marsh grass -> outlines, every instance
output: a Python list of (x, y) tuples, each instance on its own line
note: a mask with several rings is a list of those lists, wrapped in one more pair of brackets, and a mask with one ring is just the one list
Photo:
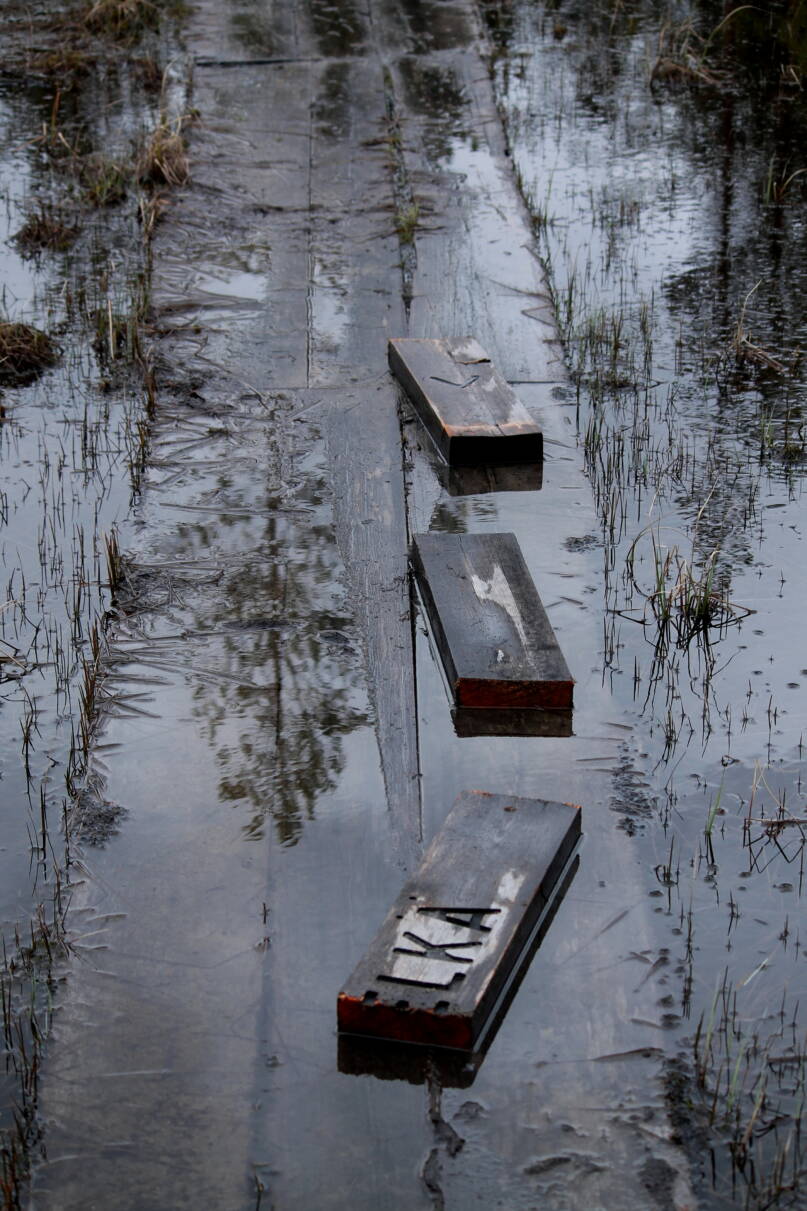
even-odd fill
[(420, 208), (417, 202), (401, 206), (395, 213), (395, 230), (402, 245), (413, 245), (420, 215)]
[(188, 15), (188, 7), (184, 0), (94, 0), (83, 13), (83, 24), (93, 33), (127, 43), (139, 41), (145, 34), (159, 30), (163, 21), (168, 17), (178, 21)]
[(701, 33), (692, 15), (680, 22), (668, 20), (662, 24), (659, 34), (657, 56), (650, 75), (651, 88), (656, 82), (688, 82), (713, 88), (728, 86), (731, 80), (729, 73), (715, 64), (713, 54), (718, 38), (739, 15), (752, 9), (754, 5), (740, 5), (731, 10), (706, 33)]
[(86, 47), (68, 43), (68, 44), (32, 54), (26, 64), (26, 72), (44, 76), (57, 82), (61, 91), (78, 86), (97, 66), (97, 56)]
[(140, 37), (147, 30), (157, 30), (160, 22), (160, 5), (150, 0), (96, 0), (85, 12), (83, 19), (88, 29), (97, 34), (110, 36), (116, 39), (133, 40)]
[[(166, 196), (158, 188), (137, 189), (132, 133), (149, 113), (157, 124), (149, 186), (177, 184), (188, 175), (185, 151), (178, 157), (171, 136), (181, 136), (187, 119), (171, 122), (152, 90), (163, 85), (164, 73), (151, 56), (131, 63), (129, 45), (181, 6), (102, 1), (76, 12), (35, 12), (14, 57), (14, 74), (40, 76), (33, 89), (41, 97), (44, 75), (53, 98), (18, 137), (51, 190), (47, 203), (34, 202), (16, 239), (19, 252), (39, 255), (30, 268), (33, 284), (41, 268), (59, 283), (31, 304), (37, 327), (5, 319), (0, 325), (0, 386), (25, 386), (61, 357), (53, 382), (59, 420), (52, 420), (36, 397), (24, 398), (25, 427), (0, 405), (0, 437), (27, 445), (34, 482), (17, 483), (13, 474), (0, 485), (0, 523), (37, 500), (40, 516), (31, 518), (35, 543), (6, 568), (0, 611), (0, 668), (5, 690), (0, 721), (9, 758), (3, 785), (17, 787), (21, 802), (8, 804), (24, 814), (19, 826), (30, 842), (31, 888), (20, 875), (19, 903), (28, 903), (29, 922), (0, 936), (1, 1050), (5, 1067), (0, 1108), (0, 1209), (17, 1211), (25, 1205), (27, 1180), (43, 1146), (37, 1108), (39, 1074), (62, 964), (72, 945), (66, 936), (67, 874), (79, 843), (103, 843), (121, 810), (102, 801), (91, 752), (110, 692), (105, 683), (106, 625), (112, 599), (125, 581), (125, 565), (112, 519), (125, 515), (145, 466), (158, 393), (145, 324), (149, 305), (150, 240)], [(80, 235), (74, 254), (49, 267), (41, 261)], [(132, 238), (135, 197), (143, 242)], [(87, 83), (97, 66), (99, 85)], [(157, 52), (156, 37), (144, 49)], [(47, 332), (59, 332), (59, 347)]]
[(59, 352), (55, 343), (47, 334), (28, 324), (11, 321), (0, 321), (0, 385), (11, 386), (23, 386), (33, 382), (58, 360)]
[(184, 185), (189, 178), (189, 165), (184, 134), (184, 128), (191, 119), (191, 115), (183, 115), (171, 121), (163, 114), (158, 124), (143, 146), (137, 158), (135, 171), (138, 181), (144, 185), (162, 185), (177, 187)]
[(72, 245), (79, 232), (79, 226), (64, 208), (45, 202), (40, 202), (31, 211), (14, 237), (14, 242), (22, 255), (32, 256), (43, 251), (64, 251)]
[(801, 180), (807, 172), (807, 168), (802, 168), (791, 170), (789, 160), (779, 168), (775, 152), (771, 157), (763, 190), (763, 198), (766, 203), (780, 206), (784, 204), (788, 197), (792, 197), (796, 191), (792, 188), (796, 182)]
[(801, 1123), (805, 1099), (807, 1067), (806, 1041), (797, 1035), (797, 1005), (788, 1018), (783, 1000), (778, 1011), (758, 1019), (745, 1003), (745, 989), (765, 971), (764, 961), (739, 984), (731, 985), (726, 971), (712, 998), (710, 1009), (701, 1015), (692, 1043), (692, 1061), (698, 1112), (709, 1132), (719, 1136), (727, 1151), (729, 1172), (724, 1179), (730, 1185), (732, 1198), (749, 1211), (759, 1211), (775, 1205), (795, 1205), (790, 1201), (804, 1189), (807, 1166), (802, 1140)]
[(730, 353), (736, 364), (752, 364), (780, 374), (786, 374), (788, 367), (769, 351), (754, 341), (747, 325), (747, 311), (749, 302), (762, 282), (758, 282), (745, 296), (734, 333), (730, 345)]
[(127, 164), (98, 154), (81, 158), (77, 167), (85, 198), (93, 207), (104, 207), (114, 205), (123, 201), (127, 194), (128, 183), (131, 177), (131, 171)]
[[(656, 634), (656, 642), (666, 644), (672, 639), (677, 647), (686, 648), (698, 637), (708, 643), (711, 632), (722, 633), (726, 627), (748, 615), (750, 611), (731, 602), (719, 574), (719, 548), (696, 560), (694, 539), (689, 556), (683, 555), (677, 544), (667, 545), (662, 542), (659, 527), (651, 524), (641, 531), (631, 543), (626, 556), (626, 577), (636, 594), (644, 600), (640, 622)], [(649, 567), (649, 579), (640, 580), (637, 567), (646, 561)], [(645, 541), (649, 539), (649, 556), (640, 556), (640, 549)]]

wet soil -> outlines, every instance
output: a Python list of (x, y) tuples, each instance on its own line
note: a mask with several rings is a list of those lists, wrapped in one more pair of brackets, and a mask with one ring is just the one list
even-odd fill
[[(45, 1146), (30, 1198), (35, 1208), (270, 1207), (658, 1207), (800, 1205), (801, 826), (758, 821), (802, 812), (798, 565), (802, 375), (796, 348), (803, 309), (802, 194), (765, 202), (768, 166), (794, 162), (796, 142), (777, 142), (754, 89), (658, 89), (658, 12), (469, 3), (265, 6), (200, 4), (186, 33), (200, 123), (189, 135), (192, 176), (156, 227), (150, 317), (156, 402), (133, 501), (131, 468), (119, 449), (95, 497), (86, 473), (74, 508), (110, 509), (123, 553), (113, 600), (98, 571), (92, 617), (111, 614), (95, 663), (104, 688), (98, 732), (70, 802), (91, 803), (93, 822), (72, 854), (68, 961), (39, 1092)], [(579, 868), (485, 1055), (450, 1065), (336, 1040), (334, 997), (461, 788), (474, 787), (583, 803), (585, 840)], [(408, 537), (427, 530), (515, 530), (577, 683), (573, 737), (466, 737), (455, 732), (436, 656), (407, 580)], [(470, 335), (481, 341), (545, 429), (542, 487), (449, 477), (386, 371), (386, 337)], [(19, 771), (10, 804), (6, 922), (26, 913), (29, 781), (10, 722), (3, 784)], [(86, 399), (58, 367), (13, 398), (19, 451), (52, 400)], [(658, 552), (669, 582), (685, 564), (716, 587), (703, 616), (658, 589)], [(47, 327), (29, 265), (17, 259), (19, 315)], [(96, 399), (125, 418), (132, 397), (108, 374)], [(3, 155), (17, 166), (21, 199), (31, 170), (9, 132)], [(38, 128), (16, 93), (6, 128)], [(18, 465), (42, 469), (42, 437)], [(101, 374), (88, 350), (80, 383)]]

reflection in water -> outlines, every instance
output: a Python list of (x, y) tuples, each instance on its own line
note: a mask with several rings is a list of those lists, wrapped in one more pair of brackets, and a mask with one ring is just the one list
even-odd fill
[[(655, 911), (670, 924), (669, 954), (680, 978), (664, 1027), (675, 1031), (677, 999), (685, 1020), (678, 1042), (713, 1011), (732, 1041), (696, 1049), (697, 1080), (685, 1072), (678, 1080), (712, 1149), (702, 1171), (704, 1206), (739, 1201), (752, 1208), (804, 1197), (805, 1158), (800, 1139), (801, 1094), (770, 1060), (793, 1062), (803, 1030), (804, 973), (795, 961), (788, 934), (802, 886), (803, 717), (805, 685), (792, 642), (803, 624), (804, 564), (800, 500), (807, 457), (807, 367), (800, 352), (807, 304), (807, 234), (803, 161), (807, 116), (804, 6), (778, 0), (763, 6), (699, 2), (595, 6), (563, 1), (559, 4), (517, 3), (508, 23), (505, 2), (485, 5), (511, 49), (496, 66), (499, 99), (507, 110), (513, 152), (548, 260), (579, 401), (579, 432), (602, 524), (606, 589), (602, 681), (614, 700), (634, 715), (636, 735), (613, 770), (613, 805), (626, 832), (655, 849)], [(777, 1186), (781, 1154), (792, 1157), (792, 1189)]]
[(250, 11), (234, 12), (230, 19), (235, 40), (254, 56), (258, 55), (271, 56), (277, 54), (277, 41), (271, 18), (262, 12)]
[[(636, 654), (636, 699), (652, 717), (658, 688), (675, 695), (678, 723), (667, 722), (666, 758), (699, 722), (706, 735), (714, 724), (713, 675), (725, 603), (737, 597), (737, 585), (758, 558), (761, 499), (772, 480), (794, 485), (807, 461), (807, 373), (799, 350), (807, 288), (807, 232), (800, 203), (806, 181), (782, 175), (800, 165), (807, 104), (790, 71), (798, 55), (799, 33), (779, 7), (763, 19), (757, 10), (739, 10), (708, 49), (712, 85), (661, 72), (648, 84), (647, 53), (658, 53), (659, 6), (641, 3), (622, 15), (565, 5), (561, 22), (575, 37), (551, 43), (557, 17), (548, 10), (521, 10), (508, 35), (529, 47), (542, 37), (541, 66), (514, 77), (507, 61), (500, 65), (501, 82), (520, 116), (512, 129), (532, 208), (548, 219), (541, 227), (582, 403), (587, 462), (609, 544), (606, 559), (609, 617), (641, 620), (642, 606), (657, 589), (652, 548), (686, 574), (666, 587), (675, 610), (690, 611), (684, 595), (690, 590), (712, 593), (714, 623), (680, 664), (674, 645), (659, 644), (654, 625), (633, 634), (648, 641)], [(682, 61), (684, 29), (709, 31), (714, 6), (693, 4), (665, 53)], [(607, 661), (618, 668), (624, 636), (615, 623), (606, 638)], [(660, 169), (659, 149), (648, 150), (649, 127), (657, 129), (667, 166)], [(556, 115), (560, 95), (572, 91), (577, 103)], [(551, 191), (538, 166), (554, 164)], [(686, 693), (678, 684), (677, 667), (686, 675)], [(724, 716), (736, 694), (728, 690)], [(768, 31), (759, 49), (761, 21)], [(585, 157), (572, 150), (585, 141)]]
[(415, 53), (420, 54), (466, 45), (474, 36), (474, 30), (467, 11), (462, 6), (441, 2), (433, 3), (428, 0), (400, 0), (400, 6), (406, 18), (411, 38), (411, 48)]
[(536, 491), (541, 489), (543, 481), (543, 463), (533, 463), (524, 465), (461, 467), (437, 466), (438, 479), (451, 496), (475, 495), (502, 492)]
[(310, 9), (310, 16), (315, 37), (322, 56), (331, 57), (349, 56), (356, 53), (364, 47), (366, 40), (366, 33), (362, 16), (351, 0), (339, 0), (338, 4), (330, 0), (311, 0)]
[(353, 68), (350, 63), (341, 61), (327, 64), (322, 74), (319, 88), (313, 108), (313, 115), (319, 134), (328, 139), (345, 138), (348, 132), (351, 115), (352, 96), (350, 84)]
[(396, 1080), (418, 1085), (426, 1084), (436, 1079), (443, 1088), (465, 1089), (472, 1085), (483, 1058), (481, 1052), (471, 1055), (460, 1051), (423, 1047), (349, 1035), (340, 1034), (338, 1038), (338, 1070), (347, 1075), (362, 1076), (369, 1075), (381, 1080)]
[(569, 710), (554, 711), (533, 709), (513, 710), (496, 710), (460, 708), (452, 710), (452, 718), (456, 734), (460, 737), (503, 736), (568, 737), (573, 735), (573, 713)]
[[(333, 613), (330, 599), (335, 573), (333, 535), (329, 525), (312, 525), (307, 529), (305, 550), (295, 552), (283, 544), (282, 553), (264, 563), (248, 564), (226, 580), (218, 602), (226, 602), (226, 611), (195, 616), (198, 629), (222, 630), (223, 668), (231, 675), (212, 683), (201, 681), (195, 692), (196, 707), (204, 717), (221, 771), (219, 792), (223, 801), (253, 809), (253, 816), (245, 828), (247, 836), (261, 837), (266, 817), (273, 818), (280, 842), (291, 845), (298, 839), (305, 820), (313, 818), (318, 797), (334, 785), (343, 768), (341, 737), (367, 721), (358, 694), (357, 654), (349, 635), (350, 622)], [(274, 626), (264, 621), (250, 625), (258, 601)], [(267, 528), (266, 543), (274, 549), (278, 525), (273, 518)]]
[[(335, 785), (344, 767), (343, 737), (367, 721), (359, 645), (341, 590), (342, 567), (330, 516), (329, 490), (320, 462), (325, 455), (316, 443), (297, 472), (288, 471), (293, 455), (280, 404), (261, 454), (264, 490), (256, 500), (256, 444), (233, 422), (205, 436), (206, 445), (219, 456), (195, 463), (189, 454), (193, 498), (186, 508), (201, 509), (203, 521), (182, 524), (164, 540), (167, 575), (164, 591), (169, 602), (177, 596), (174, 577), (195, 566), (207, 570), (204, 587), (183, 589), (177, 607), (191, 651), (180, 656), (194, 678), (193, 706), (218, 762), (220, 800), (246, 813), (245, 836), (262, 838), (267, 818), (273, 820), (281, 844), (295, 844), (307, 819), (313, 819), (317, 800)], [(153, 572), (143, 578), (139, 591), (155, 598)], [(182, 509), (180, 488), (173, 486), (171, 496)], [(194, 449), (189, 435), (171, 439)], [(274, 486), (282, 473), (287, 477), (283, 493)], [(212, 573), (215, 591), (206, 583)]]
[(424, 135), (424, 146), (431, 159), (437, 161), (451, 156), (453, 140), (463, 135), (466, 127), (468, 99), (453, 67), (423, 61), (415, 56), (401, 58), (399, 68), (404, 85), (408, 104), (414, 112), (423, 116), (428, 122)]

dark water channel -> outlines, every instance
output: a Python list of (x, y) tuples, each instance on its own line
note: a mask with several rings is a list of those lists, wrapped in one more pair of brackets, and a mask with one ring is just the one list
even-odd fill
[[(5, 314), (57, 332), (66, 352), (56, 369), (0, 398), (3, 481), (0, 682), (0, 917), (6, 942), (70, 883), (69, 952), (51, 989), (32, 983), (53, 1021), (41, 1075), (31, 1208), (268, 1208), (657, 1208), (807, 1206), (801, 1186), (805, 955), (800, 930), (806, 806), (801, 784), (807, 653), (801, 653), (800, 510), (804, 449), (805, 188), (800, 26), (733, 19), (711, 39), (723, 13), (696, 6), (450, 3), (201, 3), (184, 27), (200, 121), (188, 135), (193, 174), (155, 227), (148, 316), (133, 302), (148, 266), (131, 199), (85, 223), (72, 251), (30, 260), (1, 243)], [(585, 838), (579, 869), (488, 1050), (471, 1063), (437, 1064), (338, 1042), (334, 998), (459, 791), (470, 787), (582, 803)], [(423, 619), (409, 620), (408, 536), (425, 530), (515, 530), (576, 681), (573, 737), (459, 737)], [(483, 490), (446, 474), (386, 372), (386, 338), (474, 334), (543, 423), (547, 451), (540, 490)], [(0, 82), (6, 235), (32, 198), (53, 186), (36, 138), (53, 105), (53, 86), (25, 87)], [(140, 378), (104, 361), (97, 317), (112, 308), (142, 330), (158, 391), (149, 418)], [(160, 106), (124, 73), (85, 112), (117, 116), (93, 135), (125, 149)], [(80, 744), (81, 686), (88, 657), (102, 677), (99, 725), (87, 754)], [(74, 831), (67, 870), (62, 815), (89, 789), (84, 834)], [(103, 536), (116, 527), (124, 560), (112, 595)], [(12, 1072), (0, 1126), (11, 1126)]]

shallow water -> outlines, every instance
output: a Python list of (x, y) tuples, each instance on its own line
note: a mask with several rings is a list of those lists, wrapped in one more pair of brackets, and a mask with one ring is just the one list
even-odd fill
[[(601, 28), (585, 14), (524, 4), (489, 13), (502, 132), (469, 6), (294, 8), (204, 6), (189, 37), (202, 124), (192, 135), (193, 186), (176, 197), (156, 241), (153, 330), (159, 395), (143, 492), (127, 520), (129, 476), (102, 476), (128, 562), (103, 660), (104, 718), (89, 770), (123, 814), (105, 848), (75, 853), (69, 962), (41, 1087), (46, 1155), (34, 1178), (34, 1207), (195, 1206), (249, 1207), (579, 1207), (685, 1207), (692, 1199), (680, 1142), (688, 1145), (701, 1206), (731, 1205), (730, 1137), (751, 1118), (761, 1069), (783, 1118), (755, 1146), (756, 1172), (770, 1175), (800, 1099), (799, 1050), (801, 830), (747, 845), (742, 821), (785, 806), (801, 815), (801, 659), (791, 657), (798, 612), (801, 374), (735, 364), (725, 352), (750, 291), (743, 324), (774, 360), (791, 360), (800, 314), (802, 205), (762, 208), (755, 199), (772, 151), (751, 99), (733, 98), (731, 113), (693, 93), (648, 89), (659, 18), (639, 8)], [(488, 1050), (473, 1066), (430, 1070), (336, 1040), (335, 996), (460, 789), (470, 786), (582, 803), (585, 837), (579, 869)], [(577, 683), (573, 738), (458, 737), (423, 618), (409, 629), (406, 539), (420, 530), (515, 530)], [(541, 490), (458, 494), (386, 374), (386, 337), (474, 332), (544, 425), (546, 456)], [(741, 608), (710, 641), (659, 649), (651, 608), (653, 535), (658, 549), (715, 558), (715, 579)], [(410, 196), (419, 204), (413, 261), (395, 238), (394, 209)], [(575, 381), (569, 382), (552, 324), (537, 247), (546, 258)], [(692, 1077), (692, 1036), (705, 1016), (704, 1093)], [(30, 897), (21, 838), (10, 872), (24, 907)], [(754, 155), (723, 137), (733, 126), (760, 134)], [(19, 396), (32, 409), (49, 379)], [(715, 1135), (705, 1128), (717, 1085)], [(90, 352), (77, 365), (98, 374)]]
[[(725, 985), (737, 1002), (734, 1034), (709, 1065), (709, 1089), (729, 1084), (725, 1072), (753, 1039), (781, 1056), (803, 1032), (797, 1007), (804, 995), (803, 958), (798, 938), (804, 836), (797, 826), (772, 835), (754, 821), (778, 812), (803, 819), (804, 663), (799, 654), (805, 378), (799, 353), (805, 313), (804, 193), (796, 178), (781, 204), (765, 196), (771, 165), (796, 164), (804, 116), (801, 95), (775, 66), (757, 80), (724, 58), (725, 79), (714, 87), (650, 85), (661, 23), (652, 9), (614, 14), (608, 35), (595, 15), (520, 7), (516, 12), (496, 74), (515, 159), (540, 233), (579, 386), (579, 433), (601, 517), (606, 578), (605, 683), (637, 730), (617, 762), (611, 807), (642, 852), (656, 849), (657, 913), (670, 925), (670, 951), (686, 960), (687, 974), (676, 1010), (685, 1016), (678, 1035), (684, 1048), (701, 1014), (710, 1019), (716, 986)], [(710, 558), (715, 582), (733, 604), (724, 628), (661, 652), (650, 596), (656, 587), (654, 559), (676, 548), (700, 576)], [(766, 1064), (737, 1065), (745, 1090), (757, 1092)], [(782, 1105), (799, 1115), (800, 1080), (783, 1079)], [(719, 1188), (725, 1189), (728, 1156), (715, 1142)], [(736, 356), (737, 329), (754, 348)], [(742, 28), (735, 53), (743, 59)], [(781, 1067), (766, 1077), (775, 1086)]]
[[(60, 130), (86, 147), (103, 146), (109, 154), (119, 153), (150, 109), (130, 79), (127, 102), (112, 104), (111, 95), (122, 82), (105, 76), (87, 82), (79, 105), (67, 81), (61, 94), (43, 78), (22, 78), (15, 68), (15, 5), (7, 5), (8, 54), (0, 82), (0, 156), (3, 206), (0, 210), (0, 317), (32, 324), (50, 334), (60, 351), (56, 364), (29, 386), (4, 386), (0, 392), (1, 517), (0, 668), (0, 932), (4, 944), (3, 983), (17, 1009), (28, 1048), (27, 1011), (34, 1006), (46, 1031), (55, 975), (43, 938), (44, 921), (55, 952), (66, 905), (70, 844), (64, 828), (66, 817), (102, 810), (94, 824), (96, 840), (105, 838), (116, 814), (103, 804), (101, 782), (88, 783), (85, 746), (81, 733), (85, 662), (93, 663), (92, 641), (110, 604), (106, 541), (128, 514), (138, 472), (138, 424), (146, 413), (143, 392), (120, 346), (110, 356), (106, 319), (126, 321), (139, 306), (146, 257), (131, 205), (100, 211), (87, 204), (70, 159), (48, 131)], [(27, 218), (45, 205), (74, 231), (74, 239), (64, 252), (26, 252), (14, 238)], [(0, 1098), (0, 1128), (11, 1126), (12, 1100), (19, 1108), (21, 1095), (8, 1048)], [(43, 949), (32, 977), (25, 951)]]

